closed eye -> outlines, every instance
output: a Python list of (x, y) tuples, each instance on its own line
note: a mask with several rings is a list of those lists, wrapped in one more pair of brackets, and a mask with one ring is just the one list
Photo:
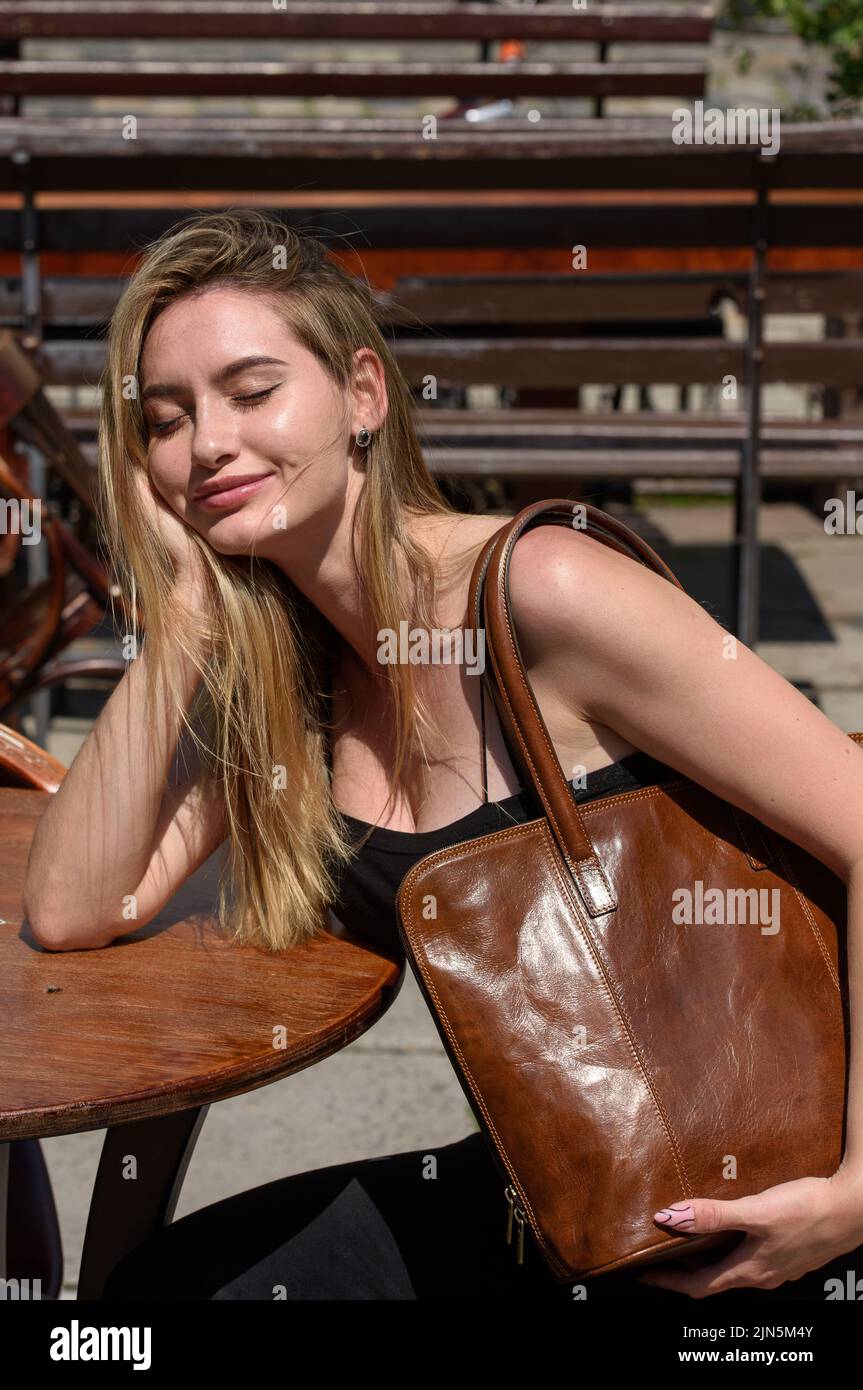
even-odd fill
[[(244, 396), (236, 396), (230, 397), (241, 410), (249, 410), (266, 400), (277, 388), (280, 383), (276, 384), (259, 392)], [(180, 415), (169, 421), (149, 424), (149, 432), (160, 437), (165, 437), (172, 433), (174, 428), (184, 419), (186, 415)]]
[(245, 396), (235, 396), (230, 398), (243, 409), (247, 409), (252, 408), (255, 403), (261, 402), (272, 394), (278, 383), (272, 386), (254, 394)]

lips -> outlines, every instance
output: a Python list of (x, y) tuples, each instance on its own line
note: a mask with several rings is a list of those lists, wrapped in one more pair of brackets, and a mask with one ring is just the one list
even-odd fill
[(236, 475), (209, 482), (198, 489), (194, 495), (194, 500), (201, 500), (205, 497), (214, 495), (219, 492), (234, 490), (249, 483), (261, 480), (265, 475)]
[(195, 499), (203, 509), (227, 509), (241, 503), (259, 490), (271, 475), (225, 480), (229, 485), (202, 495), (196, 494)]

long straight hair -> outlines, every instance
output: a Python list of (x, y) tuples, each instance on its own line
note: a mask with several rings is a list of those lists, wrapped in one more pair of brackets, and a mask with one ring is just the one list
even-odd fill
[[(380, 330), (374, 290), (330, 258), (323, 243), (254, 209), (236, 209), (186, 218), (146, 248), (112, 316), (101, 388), (97, 502), (111, 575), (124, 601), (125, 640), (132, 655), (141, 651), (138, 614), (144, 620), (149, 720), (173, 721), (172, 736), (178, 740), (182, 724), (197, 746), (205, 792), (224, 798), (229, 849), (219, 882), (218, 921), (230, 939), (278, 951), (301, 941), (323, 926), (336, 886), (332, 867), (348, 862), (354, 851), (332, 801), (327, 751), (331, 730), (327, 697), (341, 636), (277, 565), (254, 556), (222, 556), (190, 529), (190, 536), (202, 559), (208, 595), (204, 628), (175, 598), (171, 558), (140, 506), (135, 487), (136, 470), (148, 470), (148, 435), (137, 388), (144, 339), (157, 316), (173, 302), (217, 284), (264, 296), (299, 342), (314, 355), (346, 398), (355, 350), (368, 346), (378, 354), (385, 373), (389, 412), (365, 453), (365, 479), (356, 505), (352, 545), (359, 584), (378, 632), (407, 620), (411, 627), (434, 628), (437, 581), (445, 569), (409, 534), (409, 517), (462, 515), (449, 504), (428, 470), (417, 436), (411, 393)], [(391, 800), (428, 731), (438, 731), (409, 664), (383, 664), (384, 689), (391, 694), (396, 753)], [(181, 652), (200, 677), (191, 704), (183, 680)], [(170, 698), (159, 697), (158, 676), (164, 678)]]

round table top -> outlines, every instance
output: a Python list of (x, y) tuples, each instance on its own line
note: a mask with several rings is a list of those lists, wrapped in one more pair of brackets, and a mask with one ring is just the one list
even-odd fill
[(155, 920), (104, 948), (63, 952), (46, 951), (36, 942), (23, 918), (21, 897), (30, 842), (49, 793), (0, 787), (0, 1132), (0, 1141), (76, 1132), (187, 1109), (251, 1090), (304, 1068), (341, 1049), (363, 1033), (392, 1003), (404, 977), (404, 959), (397, 951), (389, 959), (337, 927), (283, 952), (233, 945), (219, 934), (214, 921), (220, 850), (193, 874)]

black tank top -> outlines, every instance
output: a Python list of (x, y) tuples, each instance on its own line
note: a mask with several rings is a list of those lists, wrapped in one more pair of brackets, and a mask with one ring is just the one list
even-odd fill
[[(356, 856), (347, 865), (328, 865), (338, 886), (330, 909), (347, 930), (390, 952), (403, 952), (399, 936), (396, 897), (406, 873), (422, 858), (438, 850), (534, 819), (540, 815), (533, 790), (521, 790), (495, 803), (487, 800), (487, 777), (484, 698), (481, 683), (483, 803), (459, 819), (432, 830), (416, 832), (374, 827)], [(574, 799), (581, 804), (610, 794), (661, 783), (681, 776), (679, 771), (639, 750), (613, 763), (587, 773), (584, 788), (571, 784)], [(370, 824), (340, 811), (349, 841), (356, 846), (370, 828)]]

